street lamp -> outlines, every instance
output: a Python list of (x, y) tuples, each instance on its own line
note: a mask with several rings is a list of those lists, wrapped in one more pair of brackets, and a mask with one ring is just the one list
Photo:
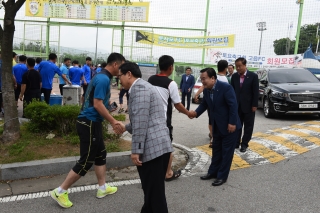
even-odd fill
[(101, 21), (100, 23), (97, 19), (95, 22), (94, 20), (94, 24), (96, 24), (97, 25), (96, 34), (96, 40), (95, 55), (94, 63), (96, 66), (97, 62), (97, 51), (98, 37), (98, 29), (99, 29), (98, 25), (101, 24), (103, 23)]
[(267, 30), (266, 27), (266, 22), (259, 22), (255, 25), (258, 27), (258, 31), (261, 31), (260, 45), (259, 50), (259, 56), (261, 52), (262, 35), (263, 31), (266, 30)]

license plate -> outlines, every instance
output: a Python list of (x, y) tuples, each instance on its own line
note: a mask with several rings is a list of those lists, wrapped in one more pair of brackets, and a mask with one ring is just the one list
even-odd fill
[(299, 108), (318, 108), (318, 104), (299, 104)]

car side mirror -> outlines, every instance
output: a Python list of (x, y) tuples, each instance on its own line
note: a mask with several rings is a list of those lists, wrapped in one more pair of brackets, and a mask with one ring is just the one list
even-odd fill
[(260, 83), (265, 85), (269, 83), (268, 82), (267, 80), (261, 80)]

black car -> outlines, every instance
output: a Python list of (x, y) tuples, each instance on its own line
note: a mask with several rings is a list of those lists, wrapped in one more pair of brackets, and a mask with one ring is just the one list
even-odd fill
[(259, 106), (263, 108), (265, 117), (269, 118), (273, 117), (277, 114), (320, 114), (320, 81), (311, 72), (306, 69), (300, 68), (279, 68), (277, 69), (261, 69), (256, 72), (259, 79)]

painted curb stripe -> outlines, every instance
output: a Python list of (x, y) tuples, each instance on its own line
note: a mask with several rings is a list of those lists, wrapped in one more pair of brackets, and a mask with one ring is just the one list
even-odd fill
[(288, 130), (280, 129), (276, 129), (271, 131), (283, 133), (285, 134), (294, 135), (304, 139), (313, 143), (319, 146), (320, 146), (320, 138), (314, 137), (307, 133), (305, 133), (299, 130)]

